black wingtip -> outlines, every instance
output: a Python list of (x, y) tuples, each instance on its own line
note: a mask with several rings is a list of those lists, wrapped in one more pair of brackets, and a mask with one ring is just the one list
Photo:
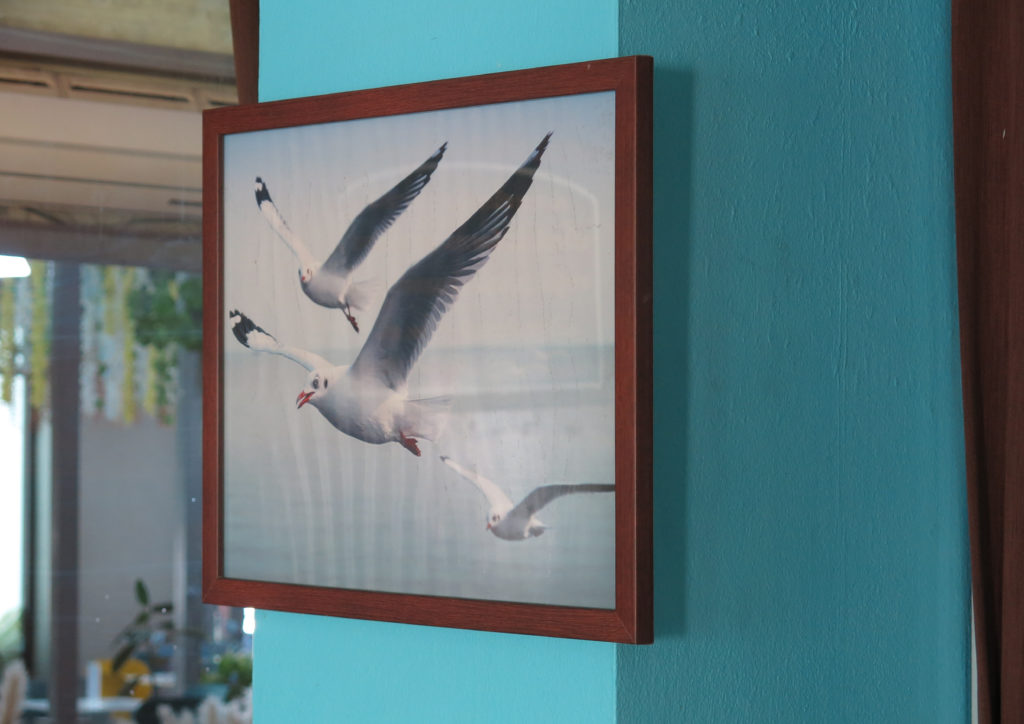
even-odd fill
[(499, 193), (503, 192), (511, 197), (515, 206), (519, 204), (532, 184), (533, 177), (540, 165), (541, 158), (547, 147), (553, 131), (549, 131), (518, 169), (512, 175), (501, 189)]
[(247, 339), (248, 333), (254, 326), (250, 319), (236, 309), (229, 312), (229, 319), (234, 320), (231, 325), (232, 332), (236, 339), (244, 346), (248, 347)]
[(539, 167), (541, 157), (548, 147), (549, 141), (554, 131), (549, 131), (531, 153), (520, 169), (520, 171), (528, 171), (531, 175)]
[(238, 319), (232, 322), (232, 332), (236, 339), (244, 346), (249, 347), (248, 341), (248, 337), (251, 332), (256, 331), (263, 333), (272, 338), (274, 337), (258, 326), (249, 318), (243, 313), (236, 309), (229, 312), (229, 319)]
[(448, 461), (450, 459), (449, 456), (443, 455), (441, 455), (440, 458), (441, 461), (444, 462)]
[(261, 177), (256, 177), (255, 183), (256, 183), (255, 197), (258, 205), (262, 204), (263, 201), (271, 201), (270, 195), (265, 183)]
[(447, 141), (445, 141), (424, 163), (424, 164), (412, 174), (422, 173), (428, 180), (432, 173), (436, 170), (446, 151), (447, 147)]
[(531, 153), (524, 166), (535, 165), (539, 165), (539, 160), (547, 148), (553, 131), (549, 131)]

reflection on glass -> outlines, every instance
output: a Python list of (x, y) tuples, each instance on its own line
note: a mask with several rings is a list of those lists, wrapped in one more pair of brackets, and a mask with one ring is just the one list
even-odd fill
[(21, 616), (24, 600), (22, 587), (23, 573), (23, 459), (23, 418), (17, 413), (24, 407), (24, 386), (21, 380), (14, 380), (10, 386), (9, 395), (0, 395), (0, 460), (4, 461), (0, 476), (0, 661), (14, 658), (23, 650)]
[[(251, 636), (242, 632), (242, 611), (201, 604), (201, 459), (200, 292), (201, 109), (234, 102), (228, 75), (200, 70), (193, 75), (170, 68), (155, 74), (37, 58), (31, 61), (0, 60), (0, 108), (0, 323), (0, 666), (16, 658), (25, 661), (30, 678), (25, 714), (71, 722), (75, 708), (90, 721), (127, 720), (146, 696), (238, 695), (251, 680)], [(91, 7), (87, 18), (105, 27), (152, 27), (153, 12), (160, 12), (162, 30), (182, 44), (174, 58), (202, 49), (203, 68), (231, 68), (226, 1), (201, 0), (204, 31), (227, 41), (219, 47), (201, 46), (162, 9), (117, 5), (122, 12), (150, 18), (123, 18), (120, 25)], [(69, 9), (51, 2), (47, 28), (58, 28)], [(102, 51), (98, 37), (77, 39), (76, 52)], [(70, 603), (60, 595), (65, 581), (75, 582)], [(119, 35), (121, 42), (151, 42)]]
[[(54, 654), (50, 612), (52, 505), (71, 482), (50, 474), (55, 452), (50, 433), (55, 417), (77, 413), (50, 388), (55, 375), (74, 374), (78, 381), (77, 446), (78, 547), (76, 560), (78, 580), (78, 671), (106, 697), (208, 691), (239, 696), (251, 680), (251, 633), (240, 610), (200, 604), (201, 386), (198, 351), (201, 345), (201, 282), (195, 274), (122, 266), (75, 265), (80, 304), (62, 306), (53, 300), (57, 277), (52, 263), (33, 261), (31, 277), (0, 279), (0, 657), (27, 659), (37, 693), (43, 693)], [(54, 318), (75, 314), (79, 331), (77, 357), (71, 362), (55, 355)], [(31, 637), (23, 636), (22, 619), (30, 623)], [(26, 450), (34, 464), (25, 465)]]

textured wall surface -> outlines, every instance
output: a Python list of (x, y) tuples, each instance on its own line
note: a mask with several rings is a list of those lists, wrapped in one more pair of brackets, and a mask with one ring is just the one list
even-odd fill
[[(495, 634), (260, 612), (257, 620), (255, 686), (256, 721), (261, 724), (296, 721), (325, 722), (607, 722), (615, 720), (615, 645), (609, 644)], [(382, 4), (262, 1), (260, 99), (267, 100), (614, 56), (617, 52), (617, 4), (612, 0), (590, 2), (584, 15), (572, 0), (496, 5), (465, 0), (428, 3), (402, 0)]]
[(918, 0), (892, 5), (855, 3), (625, 0), (588, 5), (584, 15), (573, 2), (484, 5), (467, 0), (383, 5), (262, 2), (261, 96), (270, 99), (622, 54), (647, 53), (656, 57), (656, 534), (656, 639), (653, 647), (629, 647), (260, 613), (256, 641), (256, 705), (260, 724), (304, 718), (313, 721), (802, 722), (963, 722), (967, 715), (967, 565), (956, 325), (952, 195), (948, 7)]
[(400, 0), (390, 3), (330, 3), (307, 0), (291, 3), (280, 0), (261, 1), (260, 68), (260, 99), (267, 100), (367, 88), (611, 57), (618, 52), (616, 0), (596, 0), (586, 3), (585, 13), (579, 0), (554, 0), (550, 2), (482, 3), (477, 0), (435, 0), (431, 2)]
[(619, 647), (618, 710), (622, 722), (965, 722), (967, 715), (967, 559), (955, 291), (948, 8), (946, 3), (771, 2), (623, 0), (620, 4), (621, 52), (656, 56), (656, 644), (650, 648)]

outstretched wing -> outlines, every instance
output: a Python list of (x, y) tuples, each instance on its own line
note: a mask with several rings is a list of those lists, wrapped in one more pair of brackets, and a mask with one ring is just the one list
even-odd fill
[(549, 485), (536, 488), (523, 499), (514, 509), (512, 515), (519, 515), (532, 516), (556, 498), (571, 494), (584, 493), (614, 492), (615, 486), (611, 484), (585, 484), (571, 485), (566, 484), (562, 485)]
[(267, 186), (260, 176), (255, 179), (256, 186), (255, 195), (259, 210), (270, 225), (298, 259), (303, 267), (311, 269), (316, 266), (315, 260), (305, 243), (290, 228), (286, 223), (271, 198)]
[(422, 164), (385, 194), (364, 208), (351, 224), (332, 253), (324, 263), (322, 268), (333, 273), (345, 275), (361, 263), (379, 237), (411, 203), (427, 184), (445, 152), (446, 142)]
[(511, 500), (497, 485), (487, 478), (464, 467), (447, 456), (440, 456), (443, 462), (477, 487), (486, 497), (491, 508), (505, 510), (511, 509), (513, 505)]
[(523, 164), (490, 199), (440, 245), (411, 267), (389, 289), (375, 324), (352, 367), (353, 374), (373, 375), (392, 389), (399, 389), (404, 383), (410, 369), (428, 342), (443, 314), (455, 300), (461, 288), (487, 260), (491, 252), (508, 230), (511, 221), (531, 184), (552, 133), (548, 133)]
[(283, 345), (272, 335), (254, 323), (249, 317), (237, 310), (232, 310), (229, 314), (234, 336), (244, 346), (255, 351), (281, 355), (299, 364), (308, 371), (327, 368), (332, 366), (328, 361), (316, 354), (300, 349)]

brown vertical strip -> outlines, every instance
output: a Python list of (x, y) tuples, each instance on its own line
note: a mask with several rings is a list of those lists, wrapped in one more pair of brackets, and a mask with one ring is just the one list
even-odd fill
[(75, 722), (79, 677), (78, 667), (79, 633), (78, 628), (79, 524), (79, 380), (80, 334), (79, 267), (73, 262), (55, 262), (53, 275), (52, 336), (50, 376), (52, 431), (52, 527), (51, 620), (50, 707), (53, 720), (59, 722)]
[(973, 591), (977, 635), (979, 716), (982, 724), (1024, 721), (1024, 557), (1024, 127), (1021, 122), (1024, 89), (1024, 6), (1017, 0), (953, 1), (952, 23), (953, 89), (957, 251), (959, 279), (962, 365)]
[(237, 90), (240, 104), (256, 103), (258, 99), (258, 62), (259, 40), (259, 0), (230, 0), (230, 14), (232, 30)]
[(31, 674), (37, 673), (36, 658), (36, 638), (38, 595), (37, 567), (36, 563), (38, 554), (37, 497), (37, 435), (39, 420), (39, 412), (26, 405), (24, 416), (24, 439), (23, 456), (24, 464), (23, 481), (24, 499), (23, 522), (23, 558), (25, 562), (23, 581), (24, 603), (22, 611), (23, 659), (26, 667)]
[[(186, 630), (210, 630), (201, 598), (202, 582), (202, 522), (200, 501), (202, 497), (202, 396), (201, 361), (198, 353), (182, 350), (179, 353), (179, 395), (177, 410), (176, 448), (181, 469), (180, 489), (184, 497), (182, 515), (185, 525), (184, 567), (186, 583), (182, 608)], [(203, 641), (197, 636), (185, 636), (178, 639), (178, 647), (183, 654), (182, 674), (186, 685), (198, 684), (203, 673), (202, 658)]]

